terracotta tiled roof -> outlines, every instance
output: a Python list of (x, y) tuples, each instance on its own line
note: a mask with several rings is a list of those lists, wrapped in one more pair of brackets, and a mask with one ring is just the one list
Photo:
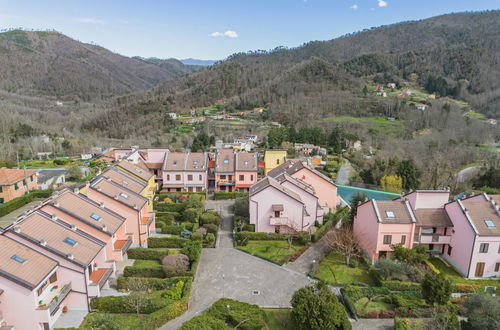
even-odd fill
[(241, 152), (236, 154), (236, 171), (254, 171), (254, 172), (258, 170), (258, 163), (257, 154), (255, 153), (251, 153)]
[(372, 200), (373, 205), (377, 208), (382, 223), (388, 223), (409, 224), (413, 223), (413, 214), (412, 214), (408, 204), (404, 201), (378, 201)]
[(218, 151), (216, 158), (216, 163), (215, 172), (218, 173), (231, 173), (235, 171), (235, 162), (234, 151), (231, 149), (222, 149)]
[[(107, 232), (114, 233), (118, 230), (125, 220), (125, 218), (110, 210), (99, 205), (99, 204), (83, 195), (74, 193), (68, 190), (65, 190), (58, 195), (54, 196), (48, 204), (66, 213), (70, 216), (84, 221), (100, 228), (104, 231), (103, 227), (104, 225)], [(46, 209), (44, 206), (42, 210)]]
[[(44, 240), (46, 243), (45, 248), (57, 251), (68, 259), (73, 260), (85, 266), (91, 262), (104, 246), (104, 242), (98, 243), (99, 241), (92, 237), (79, 231), (68, 228), (42, 215), (36, 211), (14, 223), (8, 230), (15, 233), (20, 236), (36, 242), (42, 247), (41, 241)], [(16, 233), (15, 228), (19, 226), (20, 232)], [(73, 245), (68, 243), (77, 242)]]
[(127, 161), (123, 160), (116, 165), (116, 166), (123, 169), (124, 170), (129, 172), (136, 176), (137, 176), (146, 181), (149, 181), (153, 175), (150, 171), (145, 168), (137, 165), (135, 165)]
[[(2, 251), (0, 254), (0, 275), (32, 290), (56, 268), (58, 264), (55, 260), (51, 259), (36, 251), (3, 235), (0, 235), (0, 244)], [(24, 261), (24, 263), (18, 261)]]
[(163, 164), (164, 163), (152, 163), (146, 162), (144, 165), (149, 169), (161, 169)]
[(26, 177), (30, 178), (29, 177), (36, 174), (36, 170), (30, 170), (14, 169), (0, 168), (0, 185), (11, 185), (22, 180)]
[(419, 209), (414, 212), (417, 222), (417, 226), (426, 227), (453, 227), (453, 224), (444, 208), (438, 209)]
[(199, 152), (195, 152), (193, 153), (188, 153), (188, 155), (185, 164), (185, 170), (188, 171), (202, 171), (207, 169), (207, 154), (205, 153)]
[(500, 236), (500, 220), (499, 211), (496, 210), (494, 205), (490, 201), (486, 202), (479, 202), (463, 201), (462, 203), (467, 210), (470, 218), (472, 221), (479, 234), (479, 235), (490, 236)]
[(90, 187), (95, 190), (104, 194), (130, 207), (139, 210), (148, 202), (148, 199), (140, 195), (139, 195), (128, 189), (102, 177), (98, 177), (98, 178), (91, 182)]
[(125, 187), (138, 194), (139, 194), (145, 189), (147, 185), (145, 182), (141, 181), (126, 173), (115, 168), (110, 168), (100, 175), (104, 177), (110, 179), (116, 183)]
[(184, 170), (187, 153), (181, 152), (169, 152), (165, 157), (163, 168), (164, 171), (182, 171)]

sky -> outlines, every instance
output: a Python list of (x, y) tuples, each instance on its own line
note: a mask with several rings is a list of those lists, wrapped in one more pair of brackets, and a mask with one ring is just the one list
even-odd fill
[(313, 40), (329, 40), (339, 36), (368, 28), (410, 20), (416, 20), (453, 12), (500, 9), (500, 0), (284, 0), (93, 0), (20, 0), (12, 1), (0, 0), (0, 29), (19, 28), (42, 30), (53, 29), (82, 42), (97, 44), (118, 53), (128, 56), (171, 58), (223, 59), (234, 53), (252, 50), (269, 50), (278, 46), (295, 47)]

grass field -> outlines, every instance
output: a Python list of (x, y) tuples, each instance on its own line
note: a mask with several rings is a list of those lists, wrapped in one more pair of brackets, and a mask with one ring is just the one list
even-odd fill
[(356, 310), (359, 315), (363, 315), (371, 311), (375, 311), (392, 310), (394, 309), (394, 305), (382, 301), (383, 297), (373, 300), (375, 301), (370, 301), (367, 305), (368, 299), (369, 298), (364, 297), (355, 302), (355, 306)]
[(236, 247), (239, 249), (253, 255), (263, 258), (272, 262), (280, 265), (284, 264), (287, 259), (295, 254), (304, 246), (293, 243), (291, 249), (288, 249), (288, 241), (248, 241), (248, 244), (246, 246), (242, 246)]
[(329, 283), (334, 284), (348, 284), (356, 282), (361, 282), (370, 285), (374, 285), (365, 267), (364, 266), (352, 267), (346, 265), (343, 257), (334, 253), (330, 253), (321, 263), (318, 271), (316, 277)]
[(291, 309), (264, 309), (265, 315), (265, 320), (270, 330), (292, 330), (299, 329), (295, 325), (292, 319), (291, 313)]
[(72, 165), (82, 165), (83, 161), (79, 160), (75, 160), (67, 159), (67, 163), (63, 165), (59, 165), (55, 164), (53, 160), (33, 160), (23, 161), (19, 163), (20, 168), (24, 168), (26, 165), (26, 169), (30, 169), (51, 168), (64, 168), (69, 167)]
[(321, 121), (334, 122), (346, 122), (357, 123), (361, 125), (367, 125), (371, 129), (375, 130), (376, 132), (385, 134), (396, 133), (400, 131), (403, 128), (404, 124), (403, 122), (395, 120), (396, 121), (391, 121), (384, 117), (377, 116), (363, 117), (339, 116), (334, 117), (330, 117), (322, 119)]
[(143, 268), (157, 267), (161, 268), (161, 264), (159, 260), (135, 260), (133, 266), (136, 267), (145, 267)]

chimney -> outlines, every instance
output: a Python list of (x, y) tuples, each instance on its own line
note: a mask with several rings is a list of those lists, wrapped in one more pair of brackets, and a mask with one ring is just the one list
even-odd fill
[(100, 208), (105, 208), (105, 206), (103, 202), (100, 202), (99, 205)]
[(53, 206), (55, 207), (59, 207), (59, 202), (58, 201), (54, 201)]
[(70, 228), (71, 230), (76, 231), (77, 229), (76, 225), (72, 224), (71, 224)]
[(66, 255), (68, 259), (73, 260), (74, 259), (74, 255), (71, 253), (69, 253)]
[(118, 200), (118, 195), (115, 195), (114, 198), (116, 200)]
[(43, 238), (41, 238), (39, 242), (41, 244), (39, 245), (46, 246), (47, 244), (47, 243), (45, 239)]
[(55, 221), (56, 220), (58, 220), (58, 216), (56, 214), (52, 214), (51, 217), (51, 219)]
[(14, 231), (17, 233), (20, 233), (21, 231), (21, 227), (19, 225), (15, 225), (14, 227)]
[(103, 231), (107, 231), (107, 226), (105, 225), (103, 225), (102, 228)]
[(134, 204), (133, 207), (135, 210), (138, 210), (138, 208), (136, 204)]
[(77, 194), (79, 193), (79, 188), (77, 187), (76, 186), (73, 190), (74, 193)]
[(101, 187), (97, 187), (96, 190), (100, 192), (101, 191)]

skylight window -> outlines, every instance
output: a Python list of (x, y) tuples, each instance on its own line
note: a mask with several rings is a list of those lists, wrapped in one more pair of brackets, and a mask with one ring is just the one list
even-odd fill
[(23, 258), (16, 255), (14, 255), (10, 258), (13, 260), (19, 263), (24, 264), (27, 260)]
[(128, 185), (130, 184), (126, 181), (122, 181), (122, 182), (124, 185)]
[(492, 220), (488, 219), (483, 221), (485, 222), (485, 223), (488, 228), (494, 228), (496, 227), (494, 222)]
[(73, 247), (77, 245), (77, 241), (74, 240), (68, 237), (68, 238), (65, 239), (64, 242), (65, 243)]
[(102, 220), (102, 217), (94, 213), (92, 213), (90, 217), (95, 220), (98, 221)]
[(387, 217), (392, 219), (395, 218), (394, 212), (392, 211), (386, 211), (386, 215)]
[(193, 165), (196, 166), (198, 165), (198, 161), (193, 161)]
[(143, 171), (137, 168), (134, 169), (139, 173), (143, 173), (141, 172)]
[(229, 164), (229, 159), (224, 159), (223, 163), (225, 164)]
[(124, 198), (127, 199), (130, 197), (128, 195), (124, 193), (120, 193), (119, 195)]
[(175, 159), (173, 162), (173, 165), (177, 165), (177, 161)]
[(244, 161), (244, 165), (248, 165), (248, 161)]

